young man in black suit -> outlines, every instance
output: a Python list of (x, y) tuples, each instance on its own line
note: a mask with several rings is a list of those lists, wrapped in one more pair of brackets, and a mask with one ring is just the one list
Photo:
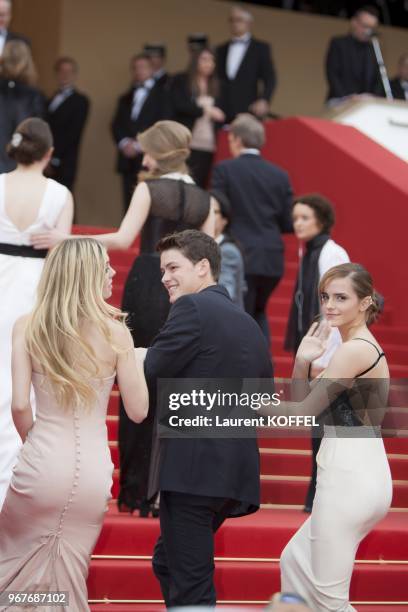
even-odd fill
[(390, 81), (391, 88), (394, 99), (403, 100), (408, 101), (408, 53), (404, 53), (399, 59), (398, 64), (398, 69), (397, 76)]
[(371, 36), (378, 26), (378, 10), (371, 6), (366, 6), (359, 9), (352, 18), (350, 22), (350, 33), (344, 36), (335, 37), (331, 39), (326, 59), (326, 75), (329, 87), (327, 98), (328, 104), (334, 104), (351, 95), (368, 94), (383, 96), (384, 94), (379, 71), (373, 47), (371, 43)]
[(122, 176), (124, 212), (127, 211), (137, 180), (137, 175), (142, 165), (143, 154), (137, 139), (137, 134), (147, 129), (157, 121), (163, 119), (165, 102), (163, 92), (163, 87), (153, 79), (153, 69), (150, 58), (146, 53), (133, 56), (130, 63), (130, 68), (132, 83), (131, 88), (119, 98), (111, 127), (114, 140), (118, 150), (116, 171)]
[(47, 117), (54, 139), (54, 147), (53, 156), (50, 163), (51, 167), (50, 176), (72, 191), (76, 175), (80, 144), (83, 131), (89, 112), (89, 98), (74, 88), (78, 73), (78, 64), (72, 57), (61, 57), (56, 62), (54, 68), (58, 85), (58, 90), (49, 102)]
[(266, 117), (269, 111), (269, 104), (276, 85), (276, 73), (271, 57), (270, 47), (267, 43), (254, 39), (251, 34), (251, 26), (253, 19), (251, 13), (239, 6), (234, 6), (230, 13), (230, 20), (232, 39), (216, 48), (216, 58), (218, 73), (221, 85), (221, 92), (222, 108), (226, 115), (226, 123), (231, 122), (238, 113), (250, 112), (261, 118)]
[(0, 57), (1, 57), (5, 44), (10, 41), (15, 40), (20, 40), (24, 42), (31, 47), (29, 39), (19, 34), (13, 32), (8, 29), (12, 16), (12, 7), (11, 0), (0, 0)]
[[(154, 451), (152, 464), (159, 467), (151, 473), (149, 495), (154, 495), (160, 489), (160, 520), (161, 534), (154, 550), (153, 569), (160, 582), (166, 606), (215, 605), (216, 595), (213, 582), (214, 566), (214, 534), (226, 518), (255, 512), (259, 506), (259, 457), (256, 436), (246, 438), (192, 437), (159, 439), (160, 458), (157, 462)], [(267, 345), (255, 322), (231, 301), (226, 290), (217, 284), (220, 267), (220, 252), (215, 240), (194, 229), (164, 237), (157, 246), (161, 256), (162, 281), (169, 294), (171, 308), (167, 321), (146, 354), (145, 372), (151, 388), (162, 377), (177, 379), (196, 378), (215, 379), (272, 378), (272, 370)]]
[(268, 299), (284, 273), (284, 248), (281, 233), (293, 232), (291, 215), (292, 207), (292, 189), (287, 172), (262, 158), (260, 151), (265, 139), (264, 127), (256, 118), (248, 114), (242, 114), (233, 121), (228, 137), (230, 148), (233, 159), (222, 161), (213, 168), (212, 188), (224, 192), (231, 203), (232, 211), (230, 229), (243, 249), (245, 266), (247, 289), (245, 296), (245, 308), (258, 322), (266, 338), (269, 339), (269, 329), (265, 311)]

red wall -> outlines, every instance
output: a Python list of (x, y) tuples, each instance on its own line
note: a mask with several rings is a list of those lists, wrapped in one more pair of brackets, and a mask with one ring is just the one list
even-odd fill
[[(389, 321), (395, 326), (408, 326), (408, 165), (354, 128), (323, 120), (299, 117), (266, 123), (267, 141), (262, 153), (266, 158), (286, 169), (291, 178), (295, 193), (318, 192), (326, 196), (334, 203), (336, 210), (336, 226), (332, 237), (348, 250), (351, 260), (362, 263), (373, 276), (376, 288), (385, 297), (387, 309), (390, 313)], [(217, 161), (229, 156), (226, 135), (224, 131), (220, 136)]]

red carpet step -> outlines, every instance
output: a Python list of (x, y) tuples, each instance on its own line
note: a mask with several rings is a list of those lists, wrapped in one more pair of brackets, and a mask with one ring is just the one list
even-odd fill
[[(305, 476), (297, 476), (261, 475), (261, 504), (279, 504), (302, 505), (305, 499), (309, 482), (309, 477)], [(393, 480), (393, 491), (392, 508), (408, 508), (408, 480), (403, 481)], [(115, 500), (118, 496), (119, 490), (119, 476), (116, 470), (113, 479), (112, 495)]]
[[(227, 520), (216, 535), (215, 546), (215, 556), (221, 558), (278, 559), (287, 542), (308, 516), (299, 510), (262, 509), (253, 515)], [(159, 533), (159, 521), (155, 519), (141, 519), (135, 514), (119, 513), (114, 503), (111, 503), (100, 537), (94, 551), (94, 556), (127, 556), (150, 557)], [(408, 548), (408, 512), (390, 512), (362, 542), (357, 555), (358, 560), (370, 561), (381, 560), (401, 561), (405, 559)]]
[[(106, 603), (102, 604), (94, 604), (90, 606), (91, 612), (165, 612), (166, 608), (163, 604), (149, 603), (115, 604), (116, 603)], [(404, 612), (406, 604), (396, 605), (377, 604), (363, 605), (353, 604), (358, 612)], [(264, 604), (255, 605), (235, 604), (232, 607), (231, 604), (222, 604), (222, 602), (218, 602), (216, 610), (227, 612), (232, 610), (235, 612), (259, 612), (266, 609)]]
[[(143, 560), (98, 559), (92, 560), (88, 579), (89, 599), (160, 599), (161, 595), (159, 585), (151, 570), (151, 562)], [(216, 565), (215, 580), (218, 598), (222, 600), (265, 601), (280, 588), (280, 574), (278, 562), (261, 562), (217, 561)], [(387, 565), (379, 564), (356, 565), (351, 585), (351, 598), (360, 601), (372, 601), (381, 600), (386, 592), (390, 601), (403, 601), (407, 593), (405, 582), (406, 578), (406, 565), (400, 564)]]
[[(91, 612), (165, 612), (166, 609), (164, 605), (156, 604), (98, 604), (91, 606)], [(357, 612), (402, 612), (406, 610), (406, 604), (396, 605), (377, 604), (365, 605), (353, 604)], [(233, 606), (219, 602), (216, 608), (217, 611), (234, 612), (258, 612), (265, 609), (264, 604), (247, 606), (236, 604)]]

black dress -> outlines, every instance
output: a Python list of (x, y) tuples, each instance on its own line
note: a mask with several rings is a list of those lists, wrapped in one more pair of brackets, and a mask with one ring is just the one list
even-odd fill
[[(149, 215), (142, 230), (140, 255), (136, 259), (131, 269), (125, 284), (122, 308), (128, 315), (128, 323), (136, 347), (149, 347), (166, 320), (170, 306), (168, 295), (161, 282), (159, 255), (155, 251), (157, 242), (165, 235), (186, 229), (200, 229), (209, 214), (210, 204), (209, 194), (193, 184), (180, 180), (164, 177), (146, 181), (151, 197), (151, 206)], [(155, 389), (149, 389), (150, 398), (148, 416), (142, 424), (135, 424), (127, 416), (122, 403), (120, 403), (119, 426), (120, 481), (119, 505), (132, 511), (146, 504), (147, 491), (153, 428), (155, 413)]]

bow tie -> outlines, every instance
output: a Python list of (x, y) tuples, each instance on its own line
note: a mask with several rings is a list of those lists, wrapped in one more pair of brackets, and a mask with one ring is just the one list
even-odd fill
[(240, 44), (245, 45), (249, 43), (249, 39), (235, 38), (236, 39), (232, 39), (231, 44)]
[(143, 88), (146, 89), (150, 89), (154, 86), (155, 82), (154, 78), (150, 78), (145, 81), (134, 85), (133, 90), (134, 92), (139, 89)]

